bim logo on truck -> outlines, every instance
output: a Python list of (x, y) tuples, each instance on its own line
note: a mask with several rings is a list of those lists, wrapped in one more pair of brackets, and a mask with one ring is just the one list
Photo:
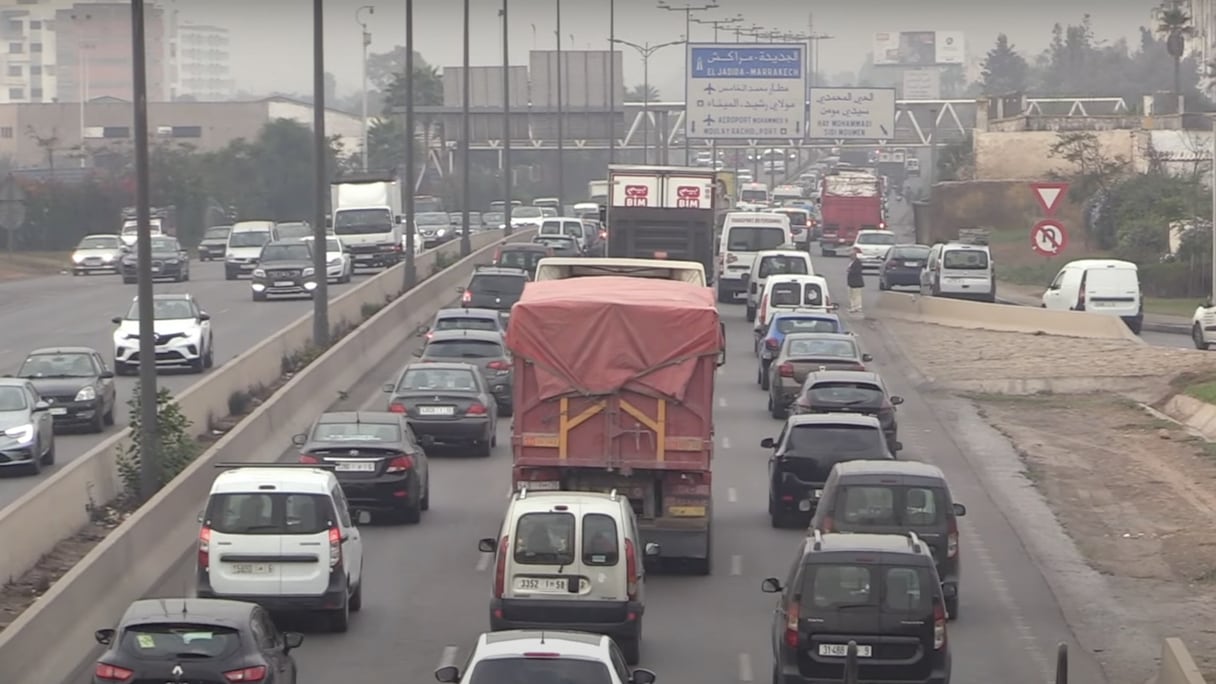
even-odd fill
[(649, 206), (648, 199), (648, 194), (649, 188), (645, 185), (625, 185), (625, 197), (624, 206), (631, 207), (644, 207)]
[(677, 199), (676, 204), (677, 208), (701, 208), (701, 189), (696, 186), (678, 186), (676, 195)]

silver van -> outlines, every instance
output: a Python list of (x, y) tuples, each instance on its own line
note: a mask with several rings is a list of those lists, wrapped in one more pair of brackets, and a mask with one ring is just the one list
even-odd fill
[(932, 248), (920, 275), (921, 294), (943, 297), (970, 299), (991, 303), (996, 301), (996, 285), (993, 261), (988, 246), (952, 242), (935, 244)]

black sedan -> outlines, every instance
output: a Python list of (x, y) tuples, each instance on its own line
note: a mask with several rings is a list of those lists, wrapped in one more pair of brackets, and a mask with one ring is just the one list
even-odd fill
[(278, 631), (268, 612), (258, 604), (216, 599), (184, 598), (139, 599), (127, 609), (117, 627), (97, 630), (94, 639), (106, 648), (94, 667), (93, 684), (112, 684), (119, 682), (255, 682), (261, 684), (297, 684), (297, 666), (290, 652), (301, 645), (304, 637), (300, 633)]
[(395, 382), (385, 385), (384, 391), (390, 395), (389, 411), (406, 416), (413, 429), (425, 442), (446, 445), (474, 447), (478, 456), (488, 457), (496, 443), (497, 404), (478, 367), (467, 363), (449, 362), (428, 362), (406, 364)]
[[(168, 279), (178, 282), (188, 281), (190, 277), (190, 261), (188, 253), (184, 250), (176, 238), (167, 236), (152, 236), (151, 241), (151, 257), (149, 271), (153, 279)], [(134, 284), (138, 282), (139, 270), (138, 266), (137, 247), (133, 247), (122, 257), (120, 270), (123, 282), (127, 284)]]
[(889, 290), (895, 287), (921, 287), (920, 274), (927, 261), (931, 248), (924, 245), (895, 245), (887, 251), (879, 271), (879, 290)]
[(414, 524), (420, 521), (422, 512), (429, 508), (429, 465), (425, 454), (407, 422), (399, 414), (361, 411), (325, 413), (321, 415), (308, 433), (296, 435), (292, 442), (300, 448), (300, 462), (331, 465), (354, 512), (365, 511), (372, 515), (387, 514), (404, 522)]
[(97, 351), (86, 347), (60, 347), (35, 350), (28, 355), (18, 371), (18, 376), (29, 381), (48, 405), (55, 427), (84, 427), (99, 433), (114, 423), (116, 393), (113, 373)]

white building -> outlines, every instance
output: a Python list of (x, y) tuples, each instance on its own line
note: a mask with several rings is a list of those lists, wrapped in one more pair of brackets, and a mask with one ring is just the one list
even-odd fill
[(56, 3), (33, 0), (15, 0), (15, 6), (0, 7), (0, 103), (54, 103), (57, 92), (55, 60), (56, 52), (54, 21)]
[(228, 28), (179, 22), (175, 11), (171, 30), (170, 49), (170, 96), (172, 100), (191, 99), (197, 101), (225, 101), (231, 99), (236, 92), (231, 66), (230, 38)]
[(1209, 64), (1216, 62), (1216, 0), (1190, 0), (1189, 12), (1192, 18), (1192, 24), (1194, 28), (1194, 37), (1190, 39), (1188, 49), (1196, 51), (1200, 54), (1199, 68), (1200, 72), (1200, 77), (1206, 81), (1210, 81)]

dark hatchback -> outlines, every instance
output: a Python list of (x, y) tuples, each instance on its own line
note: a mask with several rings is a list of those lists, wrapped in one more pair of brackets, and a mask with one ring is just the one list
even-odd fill
[(771, 625), (774, 684), (822, 684), (845, 681), (845, 665), (849, 641), (857, 643), (857, 681), (918, 684), (950, 684), (951, 658), (947, 636), (947, 615), (939, 577), (925, 543), (914, 535), (822, 534), (815, 532), (803, 538), (786, 586), (777, 578), (766, 578), (761, 585), (763, 592), (781, 594)]
[[(149, 271), (153, 280), (168, 279), (178, 282), (188, 281), (190, 277), (189, 266), (190, 262), (188, 253), (183, 249), (176, 238), (165, 236), (152, 236), (151, 241), (151, 257)], [(124, 284), (134, 284), (138, 282), (139, 269), (138, 264), (137, 248), (133, 247), (121, 259), (120, 273)]]
[(97, 351), (86, 347), (62, 347), (33, 350), (26, 358), (16, 375), (32, 383), (43, 401), (47, 403), (56, 428), (64, 427), (73, 428), (83, 427), (99, 433), (114, 423), (116, 396), (114, 374)]
[(406, 365), (395, 382), (384, 385), (384, 391), (390, 396), (388, 410), (406, 417), (411, 427), (423, 442), (447, 446), (468, 446), (474, 448), (477, 456), (488, 457), (496, 443), (496, 433), (498, 413), (497, 401), (477, 367), (466, 363), (442, 363), (414, 363)]
[(317, 285), (311, 241), (280, 241), (269, 243), (262, 248), (256, 267), (252, 272), (251, 289), (253, 301), (265, 301), (271, 296), (306, 296), (310, 298), (314, 295)]
[(465, 307), (490, 309), (509, 312), (522, 295), (525, 284), (531, 279), (524, 269), (499, 266), (478, 266), (467, 286), (457, 290), (462, 294), (461, 305)]
[(549, 256), (554, 256), (554, 252), (543, 244), (533, 243), (513, 243), (499, 247), (492, 261), (492, 265), (502, 267), (524, 269), (530, 277), (534, 277), (540, 260)]
[(852, 413), (875, 416), (881, 424), (887, 444), (893, 447), (897, 444), (898, 426), (895, 407), (904, 402), (902, 397), (891, 395), (878, 373), (865, 371), (824, 370), (808, 374), (794, 405), (794, 414)]
[(924, 245), (896, 245), (888, 250), (880, 267), (878, 284), (880, 290), (889, 290), (895, 287), (914, 287), (919, 288), (921, 284), (920, 275), (923, 268), (927, 261), (931, 248)]
[(303, 634), (279, 631), (265, 609), (252, 603), (216, 599), (188, 598), (139, 599), (127, 608), (116, 629), (98, 629), (94, 638), (107, 649), (96, 663), (92, 680), (94, 684), (228, 684), (235, 682), (255, 682), (259, 684), (297, 684), (297, 666), (290, 653), (303, 643)]
[(206, 230), (203, 237), (198, 246), (198, 254), (200, 261), (208, 261), (214, 259), (224, 260), (226, 254), (228, 237), (232, 226), (214, 226)]
[(769, 479), (768, 507), (773, 528), (807, 525), (815, 511), (831, 470), (837, 463), (858, 460), (891, 460), (900, 445), (888, 446), (878, 421), (875, 417), (856, 414), (813, 414), (790, 416), (780, 436), (761, 440), (761, 447), (774, 451), (768, 461)]
[(394, 412), (325, 412), (318, 419), (308, 433), (296, 435), (292, 442), (300, 448), (299, 463), (331, 465), (353, 511), (366, 511), (370, 514), (387, 514), (400, 521), (413, 524), (420, 521), (422, 512), (429, 508), (429, 468), (425, 452), (418, 443), (408, 423)]

